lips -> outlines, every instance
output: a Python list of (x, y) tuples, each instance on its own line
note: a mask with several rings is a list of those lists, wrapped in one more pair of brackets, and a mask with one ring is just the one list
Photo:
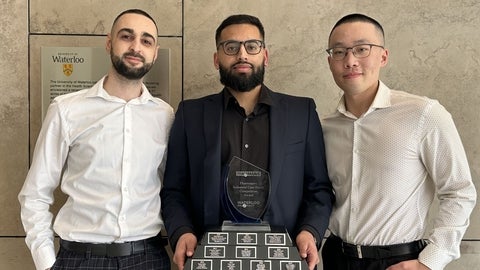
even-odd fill
[(134, 57), (126, 57), (125, 59), (132, 64), (136, 64), (144, 62), (142, 60), (142, 59)]
[(356, 78), (362, 75), (362, 73), (360, 72), (350, 72), (348, 73), (343, 75), (343, 78), (347, 79), (351, 79)]
[(145, 59), (142, 56), (138, 55), (129, 54), (125, 54), (124, 56), (125, 60), (132, 64), (134, 64), (143, 63)]
[(236, 64), (233, 66), (233, 70), (234, 69), (240, 72), (244, 72), (249, 71), (253, 69), (253, 66), (251, 64), (245, 63), (239, 63), (241, 64)]

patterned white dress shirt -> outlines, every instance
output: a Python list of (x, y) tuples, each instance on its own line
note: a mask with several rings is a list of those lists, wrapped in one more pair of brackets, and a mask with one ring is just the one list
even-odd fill
[[(433, 270), (442, 269), (451, 261), (460, 256), (459, 246), (462, 238), (469, 224), (469, 217), (476, 201), (476, 192), (472, 181), (469, 167), (462, 143), (451, 116), (438, 101), (400, 91), (391, 90), (380, 81), (377, 94), (369, 110), (358, 118), (346, 110), (342, 96), (335, 113), (323, 119), (322, 123), (324, 131), (328, 171), (335, 191), (336, 199), (330, 221), (329, 230), (347, 243), (365, 245), (387, 245), (410, 242), (425, 237), (431, 242), (420, 254), (419, 260)], [(435, 195), (439, 198), (439, 210), (435, 217), (433, 230), (426, 232), (427, 215)]]

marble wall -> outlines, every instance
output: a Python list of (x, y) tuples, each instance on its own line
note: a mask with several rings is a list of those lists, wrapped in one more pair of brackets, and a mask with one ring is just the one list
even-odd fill
[[(236, 13), (247, 13), (258, 16), (264, 24), (266, 31), (266, 43), (270, 53), (270, 62), (267, 69), (266, 82), (272, 89), (290, 94), (312, 96), (317, 103), (319, 115), (323, 116), (334, 109), (340, 93), (332, 78), (328, 68), (325, 50), (330, 29), (341, 16), (355, 11), (372, 15), (384, 25), (390, 57), (389, 65), (383, 70), (382, 79), (390, 87), (438, 99), (452, 114), (465, 146), (476, 185), (480, 185), (480, 124), (478, 120), (476, 104), (480, 104), (480, 61), (479, 50), (480, 2), (475, 0), (377, 1), (369, 0), (361, 1), (307, 0), (299, 2), (282, 0), (254, 1), (177, 0), (79, 1), (35, 0), (24, 1), (2, 0), (0, 7), (0, 78), (2, 82), (0, 90), (0, 201), (4, 207), (0, 215), (0, 269), (33, 269), (29, 252), (24, 243), (24, 234), (19, 218), (19, 206), (16, 198), (28, 169), (30, 155), (41, 124), (41, 92), (40, 47), (45, 46), (102, 46), (113, 19), (122, 10), (134, 7), (145, 9), (155, 17), (159, 26), (160, 46), (171, 50), (170, 69), (170, 104), (175, 107), (182, 98), (193, 98), (216, 92), (221, 89), (213, 62), (213, 54), (215, 50), (214, 32), (219, 23), (227, 16)], [(447, 269), (477, 269), (480, 262), (480, 212), (476, 207), (462, 246), (463, 257), (449, 265)]]

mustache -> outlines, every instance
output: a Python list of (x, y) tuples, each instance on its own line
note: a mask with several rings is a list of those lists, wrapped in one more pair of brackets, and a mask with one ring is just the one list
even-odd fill
[(246, 64), (253, 68), (253, 64), (250, 63), (246, 61), (239, 61), (237, 62), (231, 65), (233, 66), (230, 67), (235, 67), (236, 65), (240, 65), (240, 64), (244, 65)]
[(133, 52), (128, 52), (123, 54), (123, 58), (128, 57), (133, 57), (138, 58), (142, 60), (142, 62), (145, 62), (145, 58), (141, 55), (137, 53)]

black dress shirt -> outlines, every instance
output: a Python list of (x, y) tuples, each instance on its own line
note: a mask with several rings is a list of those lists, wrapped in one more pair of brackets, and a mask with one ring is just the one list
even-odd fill
[[(269, 110), (272, 103), (268, 89), (262, 87), (258, 101), (251, 114), (246, 115), (244, 108), (241, 107), (233, 95), (226, 88), (223, 90), (224, 102), (224, 108), (222, 122), (221, 148), (223, 175), (226, 181), (227, 166), (235, 156), (244, 160), (268, 172), (269, 156)], [(223, 216), (224, 220), (251, 221), (231, 212), (232, 205), (226, 198), (225, 189), (222, 190), (223, 206)]]
[(264, 170), (268, 171), (269, 157), (269, 109), (272, 103), (269, 90), (262, 86), (258, 102), (250, 115), (246, 115), (245, 111), (239, 104), (233, 95), (226, 88), (223, 90), (224, 96), (224, 109), (222, 121), (222, 140), (221, 145), (222, 167), (228, 164), (234, 155), (251, 163), (256, 166)]

